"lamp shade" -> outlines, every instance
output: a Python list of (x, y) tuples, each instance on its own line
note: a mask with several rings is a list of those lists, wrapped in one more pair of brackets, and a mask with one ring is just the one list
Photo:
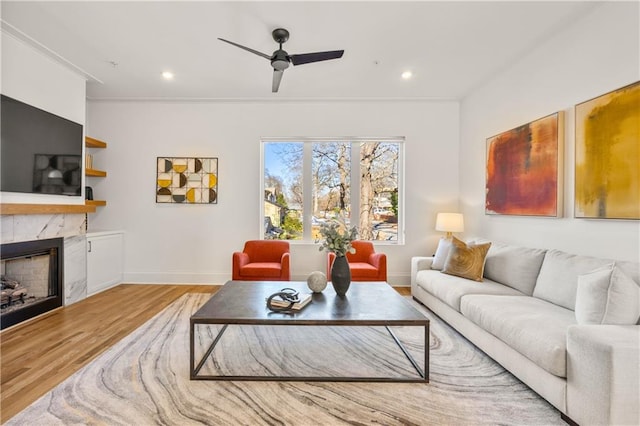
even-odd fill
[(441, 231), (449, 233), (456, 232), (464, 232), (464, 224), (463, 215), (459, 213), (438, 213), (437, 216), (435, 230)]

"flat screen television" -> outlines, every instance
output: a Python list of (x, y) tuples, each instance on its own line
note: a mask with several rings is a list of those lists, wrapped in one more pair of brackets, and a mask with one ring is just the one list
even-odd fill
[(82, 177), (83, 126), (80, 124), (1, 94), (0, 116), (0, 131), (1, 135), (0, 146), (0, 191), (5, 192), (32, 193), (76, 196), (81, 195)]

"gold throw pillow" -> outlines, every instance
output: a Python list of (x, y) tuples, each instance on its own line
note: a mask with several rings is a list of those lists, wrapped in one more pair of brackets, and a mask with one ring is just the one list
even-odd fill
[(453, 243), (442, 272), (448, 274), (477, 281), (482, 281), (486, 255), (492, 243), (474, 244), (468, 245), (453, 236)]

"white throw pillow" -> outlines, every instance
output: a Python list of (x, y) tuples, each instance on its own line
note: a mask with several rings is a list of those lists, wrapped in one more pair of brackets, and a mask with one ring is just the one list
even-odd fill
[(640, 315), (640, 287), (614, 264), (610, 264), (578, 277), (575, 311), (576, 319), (579, 324), (611, 324), (632, 325), (636, 324)]
[(439, 242), (432, 264), (430, 269), (438, 270), (442, 270), (444, 266), (446, 260), (452, 247), (452, 239), (448, 238), (442, 237)]

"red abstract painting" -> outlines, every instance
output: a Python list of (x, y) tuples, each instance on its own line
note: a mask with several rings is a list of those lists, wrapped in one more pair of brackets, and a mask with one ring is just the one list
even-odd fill
[(487, 139), (487, 171), (485, 212), (489, 214), (540, 216), (558, 217), (562, 215), (561, 184), (562, 175), (561, 171), (563, 147), (562, 134), (563, 113), (558, 112)]

